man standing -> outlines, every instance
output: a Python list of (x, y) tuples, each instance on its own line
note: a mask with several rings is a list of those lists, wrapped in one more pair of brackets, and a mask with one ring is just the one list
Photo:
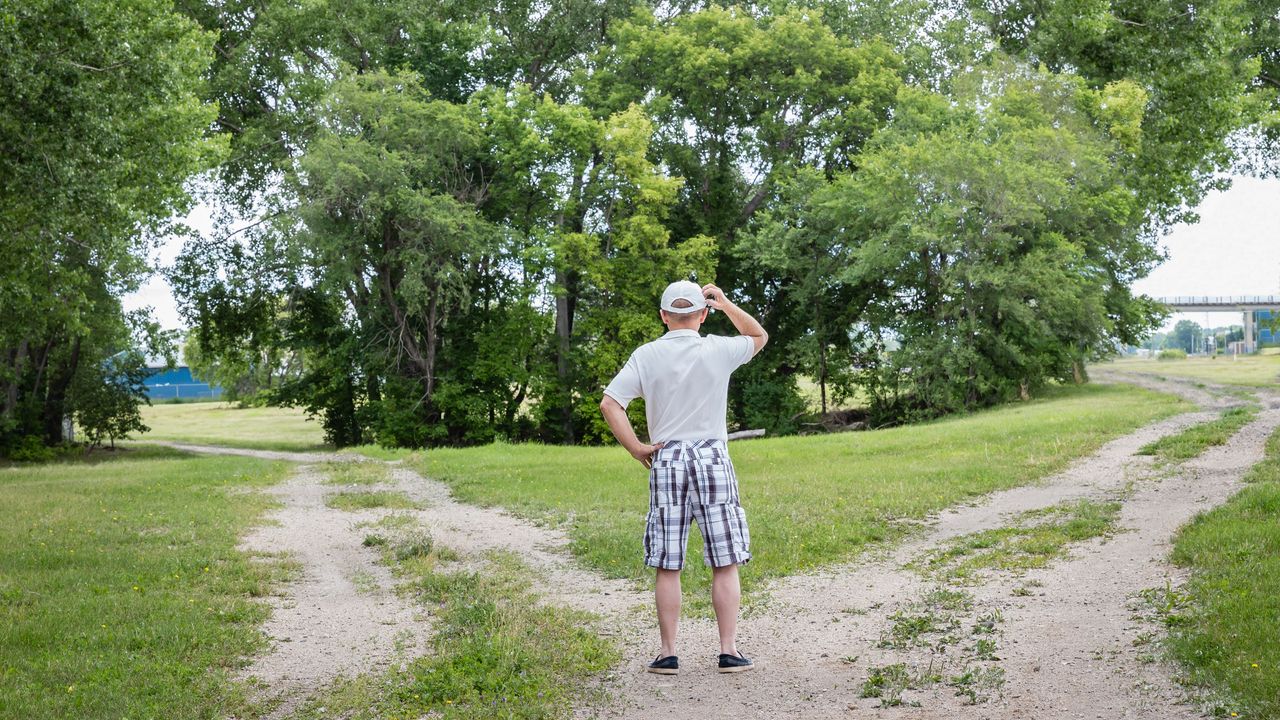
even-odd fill
[[(728, 300), (717, 286), (681, 281), (671, 283), (662, 294), (660, 316), (669, 333), (636, 349), (605, 391), (600, 408), (616, 439), (650, 471), (650, 504), (644, 540), (645, 565), (656, 568), (656, 601), (662, 651), (646, 670), (661, 674), (678, 674), (676, 640), (681, 600), (680, 572), (683, 567), (690, 522), (696, 519), (704, 539), (704, 561), (713, 568), (712, 597), (720, 638), (719, 672), (738, 672), (752, 669), (753, 663), (736, 649), (736, 624), (740, 600), (738, 565), (751, 559), (746, 516), (739, 502), (738, 485), (726, 446), (727, 389), (730, 374), (753, 357), (767, 343), (768, 335), (758, 321)], [(708, 307), (723, 311), (741, 335), (736, 337), (702, 336), (697, 332), (709, 313)], [(651, 445), (638, 440), (624, 409), (635, 397), (644, 397)]]

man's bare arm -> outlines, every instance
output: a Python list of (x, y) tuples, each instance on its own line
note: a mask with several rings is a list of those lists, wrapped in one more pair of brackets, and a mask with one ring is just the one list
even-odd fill
[(752, 316), (727, 299), (722, 290), (713, 284), (703, 285), (702, 292), (710, 307), (721, 310), (729, 319), (740, 334), (752, 338), (754, 345), (754, 353), (758, 353), (768, 341), (768, 335), (761, 324)]
[(624, 408), (612, 397), (605, 394), (600, 404), (601, 411), (616, 439), (627, 451), (647, 468), (651, 468), (653, 455), (664, 443), (651, 445), (643, 443), (637, 437)]

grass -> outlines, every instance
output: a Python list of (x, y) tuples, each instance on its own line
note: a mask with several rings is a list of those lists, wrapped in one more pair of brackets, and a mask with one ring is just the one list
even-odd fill
[(1138, 454), (1156, 456), (1158, 461), (1165, 463), (1175, 463), (1197, 457), (1210, 447), (1226, 444), (1235, 433), (1257, 415), (1259, 408), (1255, 405), (1232, 408), (1224, 411), (1220, 418), (1195, 425), (1176, 434), (1163, 437), (1140, 448)]
[(930, 556), (923, 564), (923, 568), (952, 580), (974, 580), (984, 568), (1019, 572), (1047, 566), (1052, 561), (1065, 555), (1070, 545), (1111, 533), (1120, 509), (1120, 503), (1082, 500), (1024, 513), (1009, 526), (975, 533), (958, 538), (947, 547)]
[(489, 555), (484, 572), (450, 571), (441, 566), (446, 560), (434, 551), (401, 559), (389, 553), (384, 556), (405, 583), (404, 589), (433, 610), (436, 631), (431, 654), (406, 662), (403, 668), (339, 681), (298, 713), (301, 718), (343, 717), (353, 720), (393, 717), (435, 717), (465, 719), (567, 717), (569, 708), (584, 697), (589, 680), (613, 665), (620, 657), (616, 648), (593, 632), (594, 617), (558, 606), (539, 605), (529, 590), (528, 571), (510, 554)]
[[(753, 540), (754, 558), (742, 574), (747, 592), (766, 579), (852, 558), (869, 545), (903, 535), (913, 522), (941, 509), (1001, 489), (1036, 481), (1124, 432), (1190, 407), (1178, 399), (1129, 386), (1086, 386), (1061, 389), (1043, 399), (929, 423), (868, 432), (754, 440), (731, 444)], [(648, 502), (646, 471), (621, 449), (497, 444), (481, 448), (433, 450), (406, 461), (430, 476), (446, 481), (461, 501), (508, 508), (518, 514), (566, 528), (573, 552), (585, 563), (609, 576), (648, 579), (651, 573), (641, 565), (640, 541)], [(701, 542), (694, 528), (685, 583), (691, 611), (703, 612), (710, 577), (699, 558)]]
[(1203, 514), (1183, 528), (1175, 539), (1172, 561), (1193, 571), (1190, 579), (1182, 589), (1185, 610), (1172, 612), (1168, 617), (1171, 628), (1168, 647), (1183, 669), (1186, 682), (1208, 690), (1218, 715), (1238, 714), (1241, 718), (1280, 718), (1280, 610), (1280, 430), (1268, 439), (1265, 459), (1251, 469), (1246, 478), (1249, 485), (1221, 506)]
[(152, 430), (136, 438), (142, 441), (151, 440), (292, 451), (325, 449), (322, 427), (316, 422), (310, 421), (302, 410), (295, 408), (263, 407), (240, 408), (231, 403), (219, 402), (147, 405), (141, 408), (144, 423)]
[(1280, 354), (1256, 354), (1237, 357), (1233, 360), (1231, 356), (1205, 357), (1191, 357), (1184, 360), (1161, 361), (1143, 358), (1124, 358), (1105, 363), (1101, 367), (1119, 372), (1133, 372), (1195, 379), (1218, 383), (1257, 387), (1273, 386), (1280, 382)]
[(270, 610), (261, 599), (291, 568), (277, 559), (252, 558), (236, 549), (238, 538), (259, 519), (270, 503), (264, 494), (242, 492), (264, 487), (282, 478), (286, 465), (245, 458), (190, 456), (157, 448), (96, 455), (89, 461), (0, 469), (0, 504), (5, 514), (0, 536), (0, 719), (214, 717), (254, 715), (244, 689), (232, 676), (248, 656), (265, 646), (257, 627)]
[(331, 508), (350, 511), (378, 508), (405, 509), (416, 509), (419, 505), (401, 491), (352, 491), (331, 494), (326, 499), (326, 505)]

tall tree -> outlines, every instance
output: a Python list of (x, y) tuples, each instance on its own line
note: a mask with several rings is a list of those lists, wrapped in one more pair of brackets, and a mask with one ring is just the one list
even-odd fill
[(132, 340), (117, 298), (137, 286), (147, 271), (147, 256), (153, 239), (166, 229), (168, 218), (184, 213), (190, 202), (183, 184), (222, 157), (223, 142), (202, 137), (214, 116), (214, 108), (202, 101), (202, 75), (213, 38), (176, 12), (167, 0), (80, 1), (41, 0), (4, 6), (0, 19), (0, 165), (0, 382), (3, 389), (0, 436), (39, 434), (50, 443), (62, 440), (63, 419), (75, 411), (77, 376), (97, 373), (105, 357), (125, 349)]

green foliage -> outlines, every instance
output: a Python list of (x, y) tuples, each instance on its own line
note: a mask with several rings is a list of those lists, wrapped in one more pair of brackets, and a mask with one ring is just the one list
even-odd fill
[[(330, 443), (402, 446), (487, 443), (495, 439), (596, 442), (610, 437), (596, 409), (600, 390), (635, 346), (660, 335), (654, 300), (663, 284), (692, 272), (723, 287), (766, 324), (772, 341), (731, 386), (729, 423), (792, 432), (803, 409), (795, 376), (816, 379), (820, 406), (866, 397), (875, 424), (969, 409), (1037, 391), (1054, 380), (1084, 381), (1084, 362), (1148, 333), (1165, 311), (1129, 288), (1160, 260), (1153, 239), (1204, 194), (1230, 159), (1229, 134), (1264, 117), (1276, 94), (1267, 87), (1269, 8), (1219, 0), (1190, 14), (1165, 2), (1048, 6), (1032, 3), (842, 3), (823, 0), (723, 6), (639, 2), (380, 4), (357, 1), (218, 3), (183, 0), (180, 9), (219, 37), (208, 71), (207, 97), (219, 101), (215, 127), (233, 146), (218, 178), (235, 210), (261, 219), (246, 231), (192, 241), (173, 275), (207, 364), (321, 417)], [(303, 369), (276, 386), (269, 373), (295, 362)], [(732, 332), (720, 316), (706, 330)]]
[(144, 381), (150, 374), (144, 355), (136, 351), (123, 351), (103, 362), (96, 372), (87, 372), (82, 375), (83, 388), (77, 392), (75, 419), (78, 426), (85, 435), (91, 448), (100, 446), (105, 436), (114, 449), (115, 440), (127, 438), (130, 433), (146, 433), (150, 428), (142, 422), (139, 403), (148, 403)]
[[(1093, 92), (1071, 79), (997, 62), (957, 80), (957, 96), (952, 101), (913, 89), (903, 90), (893, 125), (876, 136), (857, 170), (814, 192), (797, 222), (820, 233), (831, 227), (848, 259), (838, 277), (866, 299), (861, 314), (864, 339), (843, 362), (863, 369), (856, 380), (872, 399), (874, 416), (927, 415), (969, 408), (1027, 393), (1051, 380), (1081, 379), (1084, 360), (1148, 328), (1159, 313), (1153, 301), (1130, 295), (1126, 278), (1146, 273), (1157, 259), (1155, 248), (1137, 232), (1144, 218), (1132, 194), (1116, 184), (1122, 175), (1114, 159), (1124, 155), (1126, 136), (1114, 129), (1141, 115), (1141, 93)], [(1115, 95), (1135, 97), (1127, 106), (1116, 107)], [(901, 348), (889, 353), (885, 339), (894, 338)]]
[(1181, 350), (1184, 358), (1188, 353), (1194, 353), (1198, 348), (1203, 349), (1204, 332), (1200, 325), (1191, 320), (1181, 320), (1176, 325), (1165, 341), (1165, 349)]
[(1159, 361), (1172, 361), (1187, 360), (1188, 354), (1185, 350), (1174, 348), (1166, 348), (1158, 351), (1156, 358)]
[(87, 1), (41, 0), (6, 4), (0, 15), (0, 95), (7, 99), (0, 108), (0, 222), (0, 346), (0, 446), (8, 436), (40, 435), (51, 446), (62, 442), (63, 420), (79, 411), (78, 399), (95, 404), (84, 409), (96, 418), (121, 416), (127, 409), (99, 412), (125, 397), (110, 388), (91, 388), (92, 379), (105, 377), (99, 366), (123, 350), (144, 349), (133, 344), (137, 320), (124, 314), (118, 298), (137, 287), (147, 272), (147, 256), (156, 237), (172, 230), (170, 218), (183, 213), (190, 202), (184, 186), (190, 177), (221, 159), (224, 142), (203, 136), (216, 111), (201, 100), (202, 76), (213, 39), (162, 0)]

